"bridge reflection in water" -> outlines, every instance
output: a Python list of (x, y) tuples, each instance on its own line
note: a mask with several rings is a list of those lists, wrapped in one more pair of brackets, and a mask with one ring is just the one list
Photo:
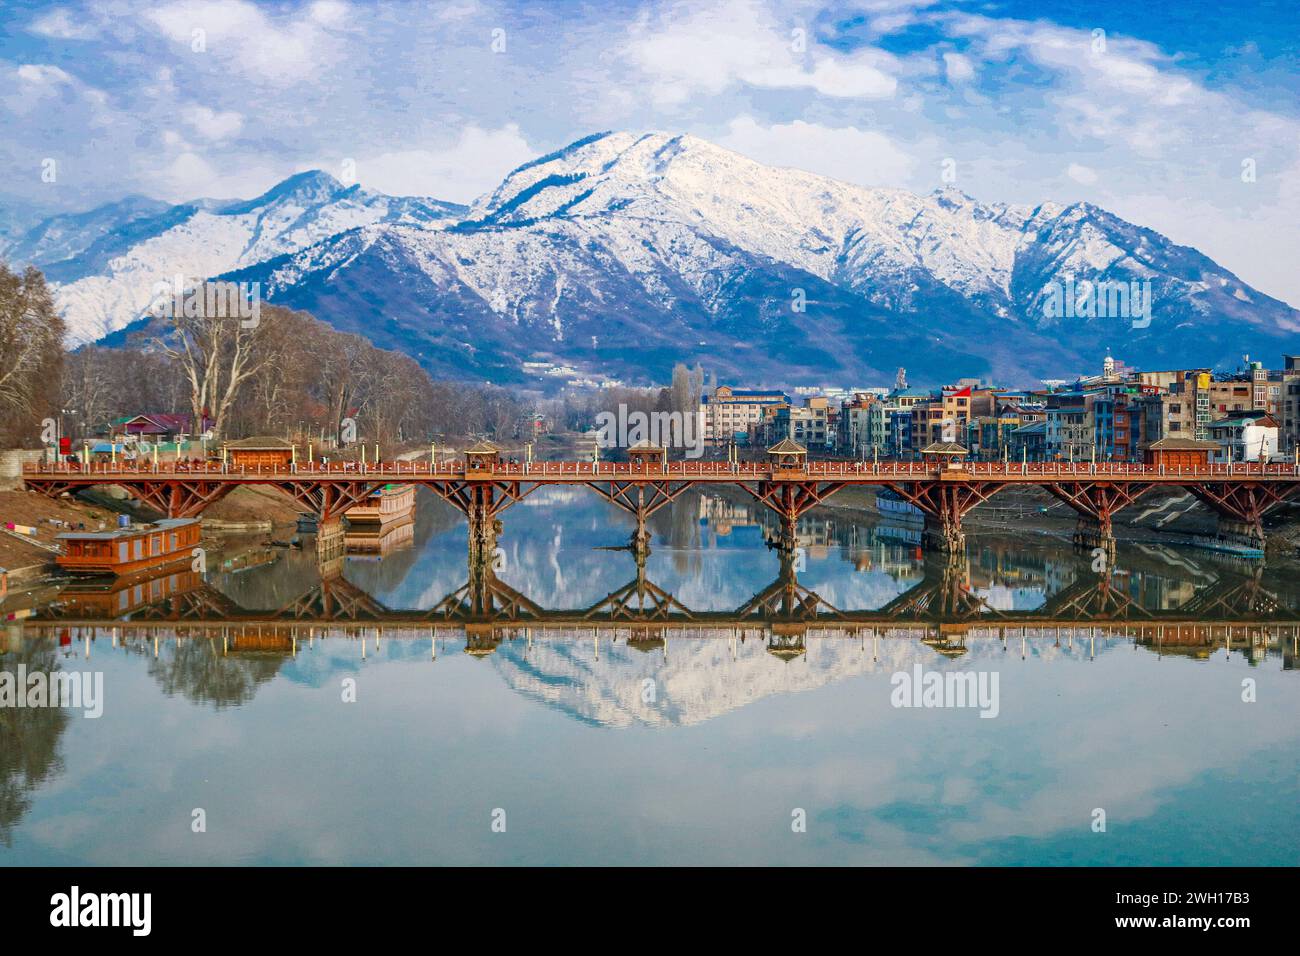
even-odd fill
[(547, 609), (498, 578), (490, 567), (472, 566), (466, 582), (425, 610), (392, 609), (329, 566), (332, 573), (277, 608), (244, 608), (195, 572), (180, 572), (115, 590), (69, 586), (52, 602), (28, 614), (23, 626), (36, 632), (116, 624), (114, 634), (223, 635), (222, 653), (295, 653), (299, 641), (317, 636), (431, 638), (464, 636), (468, 653), (488, 655), (504, 640), (569, 639), (621, 640), (642, 650), (663, 645), (666, 638), (763, 640), (775, 655), (792, 660), (806, 652), (809, 639), (920, 639), (947, 656), (961, 656), (971, 640), (1053, 642), (1122, 637), (1161, 652), (1206, 656), (1218, 649), (1244, 652), (1253, 660), (1271, 652), (1282, 655), (1284, 668), (1292, 668), (1300, 641), (1300, 610), (1263, 584), (1263, 569), (1220, 577), (1175, 608), (1149, 608), (1131, 594), (1122, 571), (1080, 577), (1031, 611), (995, 608), (973, 588), (967, 563), (928, 556), (919, 583), (876, 610), (842, 610), (799, 581), (795, 556), (783, 553), (779, 575), (736, 609), (696, 611), (647, 577), (644, 561), (638, 561), (634, 578), (587, 607)]

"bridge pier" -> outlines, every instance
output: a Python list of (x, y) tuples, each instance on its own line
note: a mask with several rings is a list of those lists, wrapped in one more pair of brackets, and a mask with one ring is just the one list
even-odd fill
[(604, 482), (587, 482), (588, 486), (607, 501), (632, 515), (636, 525), (627, 546), (641, 561), (649, 555), (652, 537), (647, 526), (648, 519), (659, 510), (672, 502), (694, 483), (689, 481), (658, 481), (612, 480)]
[(923, 562), (923, 580), (882, 608), (880, 613), (889, 619), (933, 620), (937, 621), (974, 619), (999, 614), (971, 589), (969, 566), (964, 555), (949, 553), (939, 557), (929, 557)]
[(471, 574), (490, 568), (500, 532), (503, 526), (496, 516), (495, 490), (491, 485), (475, 484), (469, 488), (470, 505), (466, 512), (468, 523), (467, 543), (468, 547), (468, 558)]
[(1239, 478), (1234, 481), (1202, 482), (1185, 486), (1189, 492), (1213, 510), (1218, 517), (1217, 538), (1228, 543), (1262, 549), (1266, 547), (1266, 538), (1263, 525), (1264, 515), (1300, 490), (1300, 482), (1251, 481), (1247, 478)]
[(797, 550), (797, 522), (802, 515), (827, 499), (845, 486), (846, 481), (829, 482), (789, 480), (773, 481), (763, 480), (755, 488), (743, 483), (740, 485), (757, 500), (775, 513), (780, 524), (778, 548), (784, 555), (793, 555)]
[(537, 483), (526, 485), (522, 481), (465, 479), (455, 479), (444, 481), (427, 483), (428, 487), (463, 514), (468, 522), (467, 547), (470, 572), (492, 567), (498, 537), (503, 527), (499, 517), (501, 513), (539, 487)]
[(315, 538), (316, 554), (318, 571), (324, 581), (341, 575), (346, 554), (346, 538), (343, 520), (338, 516), (318, 523)]
[(889, 488), (922, 512), (925, 518), (923, 541), (927, 549), (947, 554), (960, 555), (965, 554), (965, 537), (962, 525), (963, 515), (990, 497), (1005, 485), (1001, 482), (948, 479), (927, 482), (885, 483)]
[(1104, 481), (1059, 481), (1046, 484), (1047, 491), (1070, 507), (1079, 515), (1072, 541), (1076, 547), (1090, 550), (1103, 549), (1111, 559), (1115, 556), (1117, 549), (1113, 529), (1113, 518), (1120, 511), (1133, 503), (1150, 488), (1150, 484), (1132, 482), (1121, 484)]

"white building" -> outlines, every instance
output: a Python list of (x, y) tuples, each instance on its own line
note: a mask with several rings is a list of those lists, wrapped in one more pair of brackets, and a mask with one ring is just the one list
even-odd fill
[(1220, 449), (1211, 455), (1211, 460), (1218, 463), (1267, 461), (1279, 454), (1279, 423), (1269, 415), (1245, 415), (1214, 421), (1207, 427), (1211, 440), (1218, 442)]

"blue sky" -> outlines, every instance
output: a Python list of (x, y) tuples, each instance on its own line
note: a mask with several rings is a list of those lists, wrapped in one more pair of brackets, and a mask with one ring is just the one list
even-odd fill
[[(165, 0), (51, 4), (8, 1), (0, 11), (0, 165), (0, 202), (78, 209), (134, 192), (170, 200), (255, 195), (295, 171), (318, 167), (381, 191), (471, 201), (517, 164), (596, 130), (614, 129), (688, 131), (771, 164), (797, 166), (852, 182), (928, 191), (941, 186), (945, 159), (955, 161), (958, 188), (984, 201), (1091, 201), (1203, 251), (1261, 289), (1300, 307), (1300, 272), (1294, 264), (1300, 203), (1300, 6), (1281, 2), (1146, 4), (1011, 0), (1004, 2), (697, 0), (693, 2), (391, 3)], [(55, 182), (42, 181), (43, 161), (56, 162)]]

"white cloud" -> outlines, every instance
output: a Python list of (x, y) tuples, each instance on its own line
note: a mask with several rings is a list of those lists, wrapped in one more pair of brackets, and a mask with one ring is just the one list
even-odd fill
[[(178, 0), (148, 11), (145, 20), (175, 43), (183, 45), (194, 56), (212, 56), (250, 77), (262, 77), (278, 81), (306, 80), (319, 75), (325, 64), (331, 63), (336, 49), (332, 29), (347, 22), (352, 15), (347, 5), (337, 0), (322, 0), (308, 8), (305, 15), (274, 18), (257, 6), (244, 0)], [(197, 36), (202, 42), (202, 53), (192, 50)]]
[(73, 79), (67, 72), (56, 66), (40, 64), (22, 64), (16, 70), (16, 78), (23, 83), (38, 87), (52, 87), (62, 85), (69, 85), (73, 84)]
[(949, 82), (954, 84), (967, 82), (975, 77), (975, 69), (973, 63), (968, 57), (956, 52), (944, 52), (943, 57), (947, 78)]
[(1085, 185), (1091, 185), (1096, 183), (1098, 179), (1098, 175), (1096, 171), (1090, 167), (1076, 163), (1070, 163), (1066, 170), (1067, 176), (1078, 183)]
[(914, 164), (912, 157), (881, 133), (852, 127), (834, 128), (798, 120), (790, 123), (763, 126), (751, 117), (743, 116), (732, 120), (725, 135), (718, 140), (720, 144), (765, 164), (797, 168), (824, 175), (846, 182), (870, 186), (898, 186), (907, 181)]
[(336, 26), (346, 22), (351, 12), (348, 4), (339, 0), (318, 0), (309, 7), (309, 14), (312, 20), (327, 26)]
[(181, 115), (185, 122), (203, 138), (213, 141), (224, 140), (239, 133), (242, 128), (244, 120), (239, 113), (232, 111), (218, 111), (202, 105), (190, 105), (182, 108)]
[(514, 168), (537, 156), (539, 151), (527, 143), (517, 126), (510, 124), (501, 129), (486, 130), (473, 126), (466, 127), (455, 142), (447, 146), (400, 150), (357, 159), (357, 178), (367, 187), (392, 195), (412, 195), (467, 203), (493, 188)]
[(36, 19), (29, 28), (31, 32), (41, 35), (61, 39), (89, 40), (95, 38), (99, 32), (81, 13), (75, 22), (67, 9), (61, 8), (54, 8)]
[(260, 194), (285, 177), (284, 172), (250, 158), (237, 163), (214, 162), (190, 146), (178, 135), (168, 136), (168, 145), (180, 150), (160, 166), (150, 171), (141, 171), (140, 182), (142, 191), (173, 202), (183, 202), (198, 198), (235, 199), (250, 198)]
[[(679, 105), (699, 94), (717, 95), (737, 83), (769, 88), (810, 89), (825, 96), (880, 99), (894, 96), (897, 86), (893, 57), (869, 49), (847, 56), (816, 49), (816, 42), (805, 28), (778, 23), (764, 6), (752, 0), (729, 0), (706, 8), (678, 7), (656, 18), (645, 12), (632, 27), (628, 43), (619, 51), (619, 62), (630, 62), (650, 77), (650, 97), (663, 108)], [(805, 30), (797, 37), (794, 30)]]

